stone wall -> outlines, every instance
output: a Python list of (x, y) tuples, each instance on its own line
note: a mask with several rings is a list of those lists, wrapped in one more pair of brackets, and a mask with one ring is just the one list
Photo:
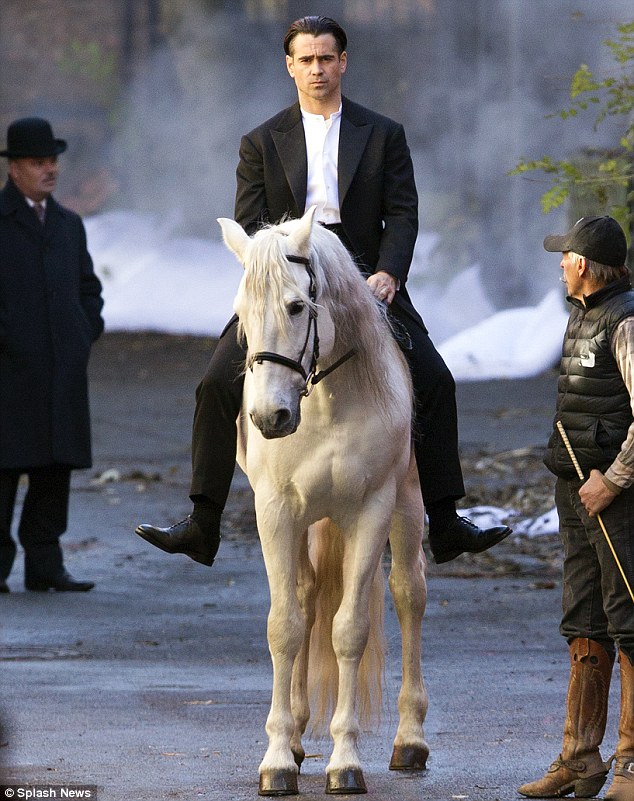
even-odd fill
[[(56, 136), (67, 139), (70, 147), (64, 155), (58, 197), (85, 214), (97, 210), (116, 187), (108, 171), (107, 144), (117, 117), (117, 109), (122, 87), (131, 79), (147, 57), (158, 29), (158, 0), (2, 0), (0, 7), (0, 139), (4, 145), (7, 125), (15, 118), (32, 115), (43, 116), (51, 121)], [(6, 164), (3, 158), (0, 168), (3, 183), (6, 173)]]

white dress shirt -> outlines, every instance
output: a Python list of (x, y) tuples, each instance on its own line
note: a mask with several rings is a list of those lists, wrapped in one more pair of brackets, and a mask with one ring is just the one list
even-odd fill
[(306, 204), (305, 210), (317, 205), (316, 220), (328, 224), (341, 223), (339, 206), (338, 185), (338, 152), (341, 116), (341, 106), (338, 111), (332, 114), (327, 120), (321, 115), (317, 115), (301, 110), (306, 142), (308, 170)]

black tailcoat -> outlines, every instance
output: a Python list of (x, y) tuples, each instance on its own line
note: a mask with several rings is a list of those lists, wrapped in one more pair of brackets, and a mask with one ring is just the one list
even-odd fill
[[(404, 126), (343, 97), (338, 157), (338, 188), (342, 228), (361, 266), (369, 272), (386, 271), (399, 280), (400, 288), (394, 301), (424, 328), (422, 320), (407, 296), (406, 283), (418, 230), (418, 201), (412, 162), (403, 127)], [(305, 210), (307, 187), (307, 155), (300, 105), (296, 103), (259, 126), (242, 138), (237, 176), (235, 219), (252, 235), (261, 223), (278, 223), (285, 215), (295, 218), (301, 217)]]

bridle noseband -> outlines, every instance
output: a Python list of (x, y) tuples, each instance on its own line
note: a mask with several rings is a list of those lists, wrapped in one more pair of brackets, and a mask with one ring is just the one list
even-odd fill
[[(316, 287), (315, 274), (309, 258), (287, 254), (286, 259), (293, 263), (304, 264), (309, 277), (309, 290), (308, 295), (312, 305), (309, 309), (309, 320), (305, 339), (297, 361), (275, 352), (263, 351), (254, 354), (248, 359), (247, 366), (252, 372), (254, 363), (261, 364), (266, 361), (280, 364), (302, 375), (305, 382), (305, 386), (301, 394), (305, 396), (309, 395), (313, 387), (355, 354), (353, 349), (349, 351), (328, 368), (317, 373), (317, 364), (319, 357), (319, 338), (317, 320), (317, 312), (315, 307), (316, 297)], [(313, 343), (310, 366), (307, 372), (302, 363), (306, 353), (312, 329), (314, 330)]]

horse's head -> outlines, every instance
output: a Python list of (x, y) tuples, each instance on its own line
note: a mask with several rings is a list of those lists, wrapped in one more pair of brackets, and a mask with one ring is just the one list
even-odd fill
[(226, 245), (246, 268), (233, 305), (248, 345), (247, 365), (250, 371), (247, 395), (247, 411), (253, 423), (267, 439), (283, 437), (293, 433), (301, 422), (300, 401), (307, 393), (320, 356), (327, 356), (334, 344), (334, 326), (326, 307), (320, 304), (323, 286), (311, 259), (311, 243), (314, 207), (300, 219), (262, 229), (251, 238), (235, 220), (219, 219)]

